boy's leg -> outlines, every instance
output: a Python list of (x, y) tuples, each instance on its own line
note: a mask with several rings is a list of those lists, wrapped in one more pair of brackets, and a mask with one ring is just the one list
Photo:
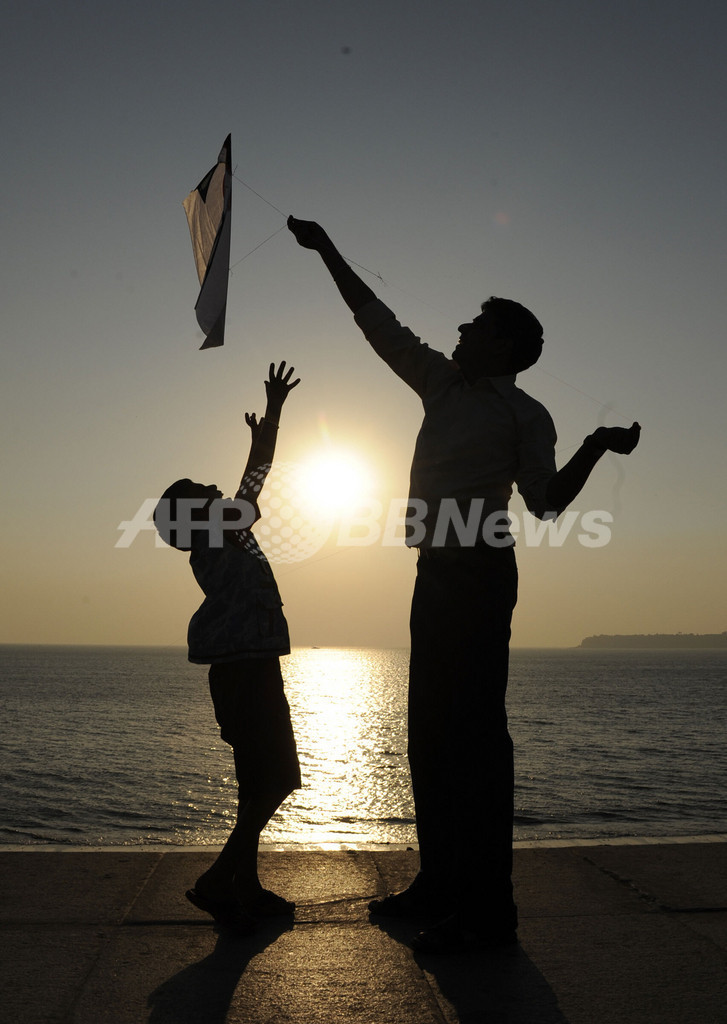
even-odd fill
[(260, 834), (289, 793), (285, 792), (256, 795), (239, 803), (236, 823), (217, 859), (197, 881), (196, 888), (201, 894), (211, 899), (227, 902), (236, 900), (244, 906), (255, 901), (263, 889), (258, 877), (257, 862)]
[[(285, 798), (301, 784), (296, 748), (278, 658), (249, 659), (227, 664), (210, 666), (210, 689), (222, 738), (233, 747), (238, 785), (238, 803), (236, 824), (214, 864), (198, 879), (197, 888), (211, 899), (238, 900), (242, 905), (257, 905), (261, 912), (276, 912), (275, 900), (267, 899), (267, 911), (259, 905), (264, 891), (257, 874), (257, 859), (260, 834)], [(293, 907), (280, 898), (277, 912)]]

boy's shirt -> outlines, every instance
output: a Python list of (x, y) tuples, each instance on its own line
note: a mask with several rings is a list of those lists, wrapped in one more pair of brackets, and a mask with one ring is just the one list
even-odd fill
[(229, 662), (247, 658), (279, 656), (290, 653), (288, 626), (282, 610), (282, 601), (271, 569), (263, 553), (249, 532), (242, 536), (230, 535), (220, 547), (210, 547), (208, 532), (198, 531), (193, 536), (190, 565), (205, 596), (203, 603), (191, 618), (188, 629), (189, 661), (201, 664)]

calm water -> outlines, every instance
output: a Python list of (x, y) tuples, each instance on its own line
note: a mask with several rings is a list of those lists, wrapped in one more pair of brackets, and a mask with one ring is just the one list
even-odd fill
[[(230, 749), (218, 739), (203, 667), (187, 664), (183, 648), (0, 647), (0, 684), (3, 728), (0, 749), (0, 844), (51, 843), (105, 845), (156, 843), (194, 845), (222, 843), (234, 817), (235, 783)], [(626, 835), (694, 835), (727, 831), (725, 708), (727, 701), (727, 651), (599, 651), (513, 650), (509, 699), (511, 729), (516, 746), (516, 839), (593, 838)], [(262, 837), (273, 843), (413, 843), (416, 838), (405, 753), (407, 650), (297, 649), (283, 663), (305, 786), (291, 796)], [(465, 841), (477, 834), (476, 808), (452, 841)]]

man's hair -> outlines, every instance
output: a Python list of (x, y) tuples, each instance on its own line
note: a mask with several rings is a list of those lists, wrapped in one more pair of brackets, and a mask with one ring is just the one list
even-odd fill
[(153, 518), (157, 531), (165, 542), (176, 549), (183, 551), (190, 551), (190, 547), (184, 547), (177, 543), (177, 531), (170, 528), (168, 524), (177, 520), (177, 500), (181, 498), (190, 497), (190, 487), (194, 484), (190, 478), (183, 478), (176, 481), (165, 490), (153, 512)]
[(543, 327), (531, 311), (514, 300), (492, 296), (481, 305), (481, 309), (492, 315), (504, 337), (513, 342), (512, 365), (511, 372), (516, 373), (523, 371), (534, 364), (541, 355), (543, 343)]

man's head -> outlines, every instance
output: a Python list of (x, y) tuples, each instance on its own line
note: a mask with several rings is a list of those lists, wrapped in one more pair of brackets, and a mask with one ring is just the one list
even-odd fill
[(512, 300), (495, 297), (491, 297), (481, 305), (482, 313), (471, 322), (459, 326), (460, 340), (452, 356), (470, 384), (483, 376), (495, 377), (520, 373), (535, 363), (541, 354), (543, 342), (543, 328), (534, 315), (522, 305)]
[(183, 546), (177, 542), (177, 531), (169, 524), (177, 524), (178, 508), (177, 504), (180, 499), (204, 499), (206, 503), (194, 508), (179, 509), (189, 516), (190, 521), (205, 522), (208, 518), (209, 506), (214, 499), (222, 497), (222, 492), (214, 485), (205, 485), (194, 482), (187, 477), (176, 481), (165, 490), (154, 511), (153, 517), (157, 530), (164, 541), (171, 546), (184, 551), (190, 550), (190, 546)]

